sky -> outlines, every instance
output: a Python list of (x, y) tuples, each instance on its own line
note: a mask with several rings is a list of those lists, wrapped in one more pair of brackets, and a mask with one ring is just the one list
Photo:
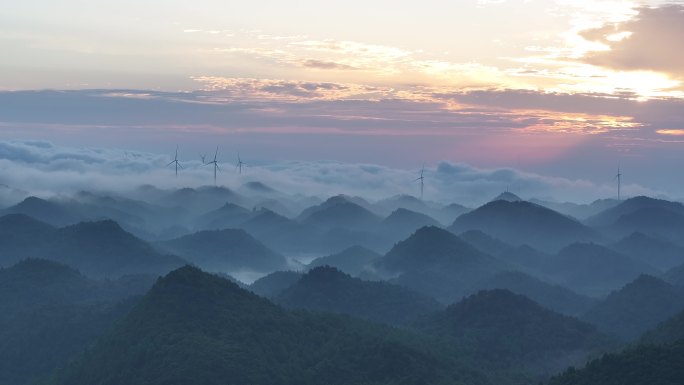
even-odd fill
[[(13, 175), (49, 172), (53, 166), (29, 161), (11, 147), (49, 153), (96, 153), (109, 155), (87, 165), (59, 162), (59, 169), (79, 176), (80, 183), (122, 176), (115, 171), (122, 156), (142, 153), (155, 167), (171, 160), (177, 144), (181, 161), (193, 164), (219, 146), (219, 160), (229, 165), (226, 183), (237, 183), (232, 168), (238, 153), (253, 166), (251, 175), (274, 178), (273, 169), (293, 180), (323, 181), (315, 191), (350, 190), (375, 195), (414, 191), (414, 177), (423, 165), (435, 177), (432, 194), (444, 200), (472, 199), (472, 175), (515, 175), (521, 193), (576, 201), (615, 196), (615, 176), (619, 164), (628, 194), (646, 193), (677, 198), (684, 196), (684, 3), (680, 1), (482, 0), (442, 1), (315, 1), (235, 0), (163, 1), (1, 0), (0, 37), (0, 182), (18, 190), (59, 188)], [(346, 171), (368, 168), (387, 171), (388, 182), (358, 186)], [(437, 179), (446, 169), (456, 177), (455, 185)], [(143, 181), (151, 168), (132, 168)], [(516, 183), (500, 180), (487, 193)]]

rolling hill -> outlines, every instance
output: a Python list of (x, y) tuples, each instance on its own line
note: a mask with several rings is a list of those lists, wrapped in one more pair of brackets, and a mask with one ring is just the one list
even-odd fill
[(505, 269), (506, 265), (487, 254), (483, 253), (450, 232), (437, 227), (425, 227), (418, 230), (410, 237), (398, 243), (386, 254), (374, 262), (373, 266), (378, 273), (391, 277), (396, 277), (391, 281), (432, 296), (444, 303), (449, 303), (461, 297), (470, 286)]
[(56, 229), (48, 225), (22, 215), (11, 215), (0, 218), (0, 239), (5, 240), (0, 247), (0, 264), (7, 266), (27, 258), (40, 258), (58, 261), (78, 269), (86, 275), (94, 277), (117, 277), (122, 275), (142, 273), (163, 274), (186, 263), (181, 258), (161, 254), (147, 243), (122, 229), (116, 222), (109, 220), (94, 222), (84, 222)]
[(564, 248), (549, 260), (546, 266), (546, 272), (560, 283), (582, 294), (598, 297), (607, 294), (611, 291), (619, 288), (643, 274), (657, 274), (657, 270), (651, 266), (633, 259), (600, 245), (592, 243), (575, 243)]
[(595, 327), (577, 319), (559, 314), (545, 308), (524, 296), (505, 290), (483, 290), (417, 322), (416, 327), (427, 333), (445, 338), (450, 338), (472, 347), (477, 356), (484, 360), (514, 367), (523, 366), (539, 374), (548, 374), (575, 362), (581, 362), (584, 356), (608, 345), (609, 340), (596, 331)]
[(249, 286), (249, 290), (256, 294), (266, 298), (273, 298), (280, 294), (281, 292), (297, 282), (301, 278), (303, 274), (295, 271), (276, 271), (256, 280)]
[(261, 272), (268, 272), (287, 269), (287, 262), (285, 257), (271, 250), (241, 229), (226, 229), (213, 231), (203, 231), (157, 244), (168, 251), (181, 255), (189, 261), (207, 270), (221, 272), (232, 272), (242, 270), (249, 270)]
[(413, 335), (391, 328), (343, 317), (286, 311), (264, 299), (241, 289), (228, 281), (190, 267), (184, 267), (160, 279), (124, 320), (78, 360), (52, 378), (49, 384), (151, 385), (177, 383), (225, 384), (228, 378), (231, 383), (268, 384), (312, 384), (331, 383), (343, 378), (346, 384), (396, 384), (450, 383), (481, 384), (488, 382), (484, 376), (462, 365), (446, 350), (415, 342)]
[(154, 282), (154, 277), (148, 276), (127, 277), (117, 280), (96, 281), (85, 277), (72, 268), (53, 261), (30, 259), (0, 271), (0, 384), (5, 385), (33, 384), (38, 377), (47, 375), (79, 353), (127, 312), (135, 304), (135, 299), (125, 299), (131, 296), (142, 295)]
[(277, 303), (289, 308), (296, 308), (344, 314), (393, 325), (406, 325), (414, 321), (419, 316), (440, 309), (441, 305), (433, 299), (405, 288), (384, 282), (376, 282), (364, 281), (350, 276), (332, 267), (324, 266), (314, 268), (307, 273), (298, 281), (280, 293), (275, 299)]
[(545, 282), (522, 272), (514, 271), (507, 271), (495, 275), (473, 286), (472, 292), (476, 292), (482, 290), (505, 289), (517, 294), (523, 295), (549, 309), (562, 314), (573, 316), (578, 316), (588, 310), (591, 306), (595, 304), (596, 300), (586, 296), (578, 294), (567, 288)]
[(354, 276), (358, 275), (376, 260), (381, 257), (381, 255), (373, 251), (361, 246), (352, 246), (338, 253), (318, 258), (312, 261), (308, 266), (310, 268), (321, 266), (329, 266), (334, 267), (347, 274)]
[(427, 226), (440, 226), (438, 221), (424, 214), (406, 209), (400, 208), (393, 212), (381, 222), (380, 229), (391, 238), (397, 240), (402, 240), (409, 236), (419, 228)]
[(356, 230), (366, 230), (371, 229), (381, 222), (381, 218), (367, 208), (370, 206), (367, 202), (360, 203), (358, 199), (354, 199), (344, 196), (336, 196), (329, 199), (317, 206), (305, 210), (298, 218), (300, 222), (326, 229), (341, 228)]
[(85, 219), (77, 213), (70, 210), (61, 203), (38, 198), (33, 196), (25, 199), (16, 205), (12, 206), (0, 211), (0, 215), (15, 214), (22, 214), (52, 225), (58, 227), (74, 224)]
[(249, 219), (253, 214), (251, 211), (241, 206), (231, 203), (227, 203), (216, 210), (213, 210), (201, 215), (194, 220), (196, 228), (200, 230), (217, 230), (237, 227)]
[(555, 251), (573, 242), (584, 242), (598, 239), (598, 235), (593, 230), (570, 218), (547, 208), (524, 201), (515, 201), (495, 200), (459, 217), (449, 228), (453, 232), (460, 233), (470, 230), (479, 230), (509, 244), (516, 245), (527, 244), (546, 251)]
[(642, 275), (619, 290), (612, 293), (604, 300), (598, 303), (583, 315), (582, 319), (593, 324), (606, 333), (614, 335), (628, 341), (636, 339), (645, 332), (656, 327), (661, 322), (684, 310), (684, 290), (677, 288), (655, 277)]
[(684, 215), (684, 207), (681, 203), (647, 197), (645, 196), (640, 196), (628, 199), (615, 206), (614, 206), (586, 219), (584, 222), (592, 226), (608, 226), (613, 224), (619, 220), (623, 216), (632, 214), (640, 210), (647, 209), (652, 209), (669, 211), (677, 214)]

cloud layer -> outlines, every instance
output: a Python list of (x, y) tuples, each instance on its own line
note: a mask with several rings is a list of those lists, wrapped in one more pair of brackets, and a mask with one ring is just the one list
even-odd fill
[[(168, 155), (98, 148), (72, 148), (57, 146), (48, 142), (28, 141), (0, 141), (0, 202), (5, 206), (16, 202), (29, 194), (48, 197), (63, 194), (70, 194), (84, 190), (126, 193), (148, 183), (163, 188), (194, 187), (213, 183), (212, 169), (196, 160), (189, 160), (179, 157), (184, 168), (176, 179), (172, 167), (166, 166), (171, 159)], [(255, 165), (245, 169), (243, 175), (237, 174), (232, 163), (220, 163), (219, 184), (235, 189), (250, 181), (259, 181), (288, 194), (310, 195), (324, 198), (341, 193), (376, 200), (400, 194), (418, 195), (420, 190), (415, 180), (418, 170), (407, 170), (371, 164), (356, 164), (336, 162), (292, 162)], [(610, 184), (599, 185), (587, 181), (548, 177), (508, 168), (496, 169), (481, 169), (464, 164), (444, 161), (425, 169), (425, 199), (446, 203), (455, 202), (472, 206), (483, 203), (507, 189), (526, 198), (536, 197), (575, 201), (586, 201), (613, 196), (615, 187)], [(622, 190), (629, 195), (659, 193), (631, 183)]]
[(609, 50), (592, 53), (586, 59), (589, 63), (621, 70), (636, 70), (659, 71), (668, 73), (675, 77), (684, 78), (684, 50), (676, 47), (684, 47), (684, 5), (669, 5), (655, 8), (643, 7), (638, 10), (639, 14), (636, 18), (624, 22), (607, 24), (600, 28), (588, 30), (583, 33), (584, 37), (590, 40), (599, 42), (607, 46)]

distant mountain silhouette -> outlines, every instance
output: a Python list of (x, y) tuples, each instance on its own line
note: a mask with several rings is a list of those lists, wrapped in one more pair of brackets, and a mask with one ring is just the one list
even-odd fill
[(655, 237), (663, 238), (684, 247), (684, 240), (681, 235), (684, 234), (684, 215), (679, 213), (662, 208), (642, 208), (628, 214), (622, 215), (615, 223), (602, 230), (613, 237), (621, 237), (634, 232), (640, 232)]
[(503, 200), (501, 201), (516, 202), (523, 201), (523, 199), (516, 195), (510, 192), (506, 191), (497, 196), (490, 201), (494, 201)]
[(0, 211), (0, 215), (15, 214), (23, 214), (29, 216), (38, 220), (58, 227), (77, 223), (84, 219), (84, 218), (69, 210), (61, 204), (56, 202), (50, 201), (35, 197), (29, 197), (16, 205)]
[(457, 234), (470, 230), (479, 230), (510, 244), (515, 245), (527, 244), (545, 250), (556, 250), (572, 242), (596, 240), (597, 236), (594, 231), (572, 219), (547, 208), (524, 201), (512, 202), (498, 200), (486, 204), (457, 218), (449, 229)]
[(547, 308), (562, 314), (573, 316), (578, 316), (588, 310), (597, 301), (589, 297), (578, 294), (562, 286), (547, 283), (525, 273), (514, 271), (510, 271), (500, 273), (477, 284), (473, 288), (474, 293), (481, 290), (505, 289), (517, 294), (523, 295)]
[(295, 283), (301, 278), (303, 274), (295, 271), (277, 271), (260, 278), (253, 282), (248, 289), (256, 294), (266, 298), (272, 298), (277, 296), (283, 291)]
[(428, 205), (426, 202), (411, 195), (402, 194), (381, 200), (373, 204), (375, 211), (380, 213), (383, 215), (387, 215), (399, 209), (404, 209), (424, 214), (434, 209), (436, 205)]
[(566, 247), (547, 262), (546, 272), (564, 285), (580, 293), (591, 296), (601, 296), (607, 294), (612, 290), (618, 289), (642, 274), (656, 274), (657, 270), (651, 266), (633, 259), (600, 245), (591, 243), (576, 243)]
[(296, 210), (292, 206), (282, 202), (276, 199), (272, 199), (268, 199), (260, 200), (255, 203), (253, 209), (258, 210), (266, 209), (274, 212), (280, 215), (285, 217), (290, 218), (294, 217)]
[(582, 221), (603, 211), (611, 208), (621, 203), (622, 202), (615, 199), (600, 199), (588, 204), (579, 204), (568, 202), (561, 203), (537, 199), (530, 199), (530, 202), (543, 206), (563, 214), (568, 215)]
[(252, 211), (238, 205), (231, 203), (227, 203), (219, 208), (206, 213), (196, 218), (194, 222), (197, 229), (206, 230), (218, 230), (231, 228), (235, 228), (249, 219), (253, 215)]
[(125, 228), (136, 235), (145, 239), (155, 239), (159, 236), (174, 223), (180, 227), (177, 223), (186, 221), (191, 215), (184, 208), (169, 208), (150, 203), (119, 196), (103, 195), (87, 191), (81, 191), (74, 196), (75, 207), (71, 205), (71, 209), (78, 209), (79, 213), (91, 220), (113, 219), (119, 223)]
[(226, 229), (213, 231), (202, 231), (158, 244), (166, 250), (181, 255), (189, 261), (207, 270), (221, 272), (232, 272), (240, 270), (250, 270), (262, 272), (267, 272), (284, 269), (288, 266), (285, 257), (273, 251), (241, 229)]
[(276, 250), (294, 252), (309, 251), (314, 247), (310, 244), (318, 240), (320, 233), (319, 229), (309, 225), (305, 225), (267, 209), (261, 209), (252, 217), (240, 226), (256, 238), (261, 240), (270, 247)]
[(182, 208), (195, 215), (208, 212), (216, 209), (228, 203), (232, 203), (238, 205), (244, 204), (247, 200), (245, 197), (226, 187), (220, 186), (202, 186), (195, 188), (184, 188), (173, 190), (158, 190), (141, 194), (146, 201), (171, 209)]
[(681, 203), (652, 198), (644, 196), (640, 196), (628, 199), (613, 207), (607, 209), (593, 216), (586, 219), (585, 223), (594, 226), (605, 226), (612, 225), (622, 217), (636, 212), (643, 209), (660, 209), (672, 212), (677, 214), (684, 215), (684, 207)]
[[(273, 249), (288, 253), (328, 253), (358, 244), (370, 247), (387, 244), (384, 238), (367, 229), (358, 231), (352, 228), (330, 227), (313, 223), (303, 223), (290, 219), (266, 209), (261, 209), (249, 220), (240, 226)], [(335, 220), (332, 216), (330, 224), (334, 225)]]
[(684, 340), (678, 340), (671, 344), (658, 346), (644, 345), (633, 346), (619, 353), (609, 354), (591, 362), (584, 368), (577, 370), (573, 366), (560, 375), (553, 378), (549, 381), (549, 385), (591, 385), (595, 384), (608, 385), (668, 385), (681, 384), (684, 379)]
[(444, 207), (441, 211), (440, 215), (435, 214), (434, 217), (439, 220), (446, 225), (453, 223), (455, 219), (464, 214), (472, 210), (471, 208), (455, 203), (451, 203)]
[(304, 275), (300, 280), (283, 291), (276, 298), (276, 302), (286, 307), (345, 314), (394, 325), (405, 325), (414, 321), (418, 316), (441, 309), (441, 305), (433, 299), (405, 288), (384, 282), (371, 282), (352, 277), (332, 267), (322, 266), (313, 269)]
[(380, 273), (398, 277), (392, 281), (432, 296), (445, 303), (449, 303), (461, 297), (467, 288), (479, 281), (504, 269), (505, 265), (489, 255), (478, 250), (455, 235), (438, 227), (425, 227), (418, 230), (407, 239), (396, 244), (386, 255), (375, 261), (374, 266)]
[(242, 185), (242, 187), (246, 190), (251, 192), (255, 192), (265, 194), (275, 194), (279, 193), (278, 191), (265, 184), (261, 182), (255, 181), (251, 181), (253, 182), (248, 182)]
[(506, 290), (484, 290), (417, 322), (416, 326), (428, 333), (444, 337), (454, 338), (462, 343), (471, 345), (480, 359), (516, 367), (526, 367), (538, 373), (548, 373), (576, 362), (581, 362), (582, 353), (586, 354), (602, 348), (609, 340), (597, 332), (596, 328), (575, 318), (565, 316), (544, 308), (526, 297)]
[(282, 215), (276, 213), (268, 209), (262, 209), (241, 225), (241, 227), (260, 238), (266, 239), (276, 235), (281, 232), (298, 227), (303, 227), (300, 224)]
[(684, 290), (675, 287), (655, 277), (643, 275), (621, 289), (612, 293), (604, 300), (598, 303), (583, 315), (583, 319), (596, 325), (606, 333), (615, 335), (625, 340), (633, 340), (637, 338), (643, 333), (656, 327), (659, 323), (684, 310)]
[(678, 246), (668, 241), (652, 237), (639, 232), (635, 232), (610, 246), (615, 250), (634, 259), (647, 263), (662, 270), (666, 270), (679, 265), (684, 264), (684, 247)]
[(296, 217), (300, 220), (305, 220), (312, 215), (317, 212), (328, 209), (337, 205), (342, 204), (346, 204), (351, 203), (357, 206), (364, 208), (365, 210), (372, 211), (372, 206), (369, 202), (362, 198), (358, 197), (354, 197), (342, 194), (333, 196), (318, 204), (309, 207), (304, 210)]
[(386, 216), (399, 209), (404, 209), (423, 214), (435, 219), (441, 224), (446, 225), (452, 223), (455, 218), (470, 209), (456, 203), (446, 206), (433, 202), (425, 201), (410, 195), (402, 194), (378, 201), (372, 207), (374, 212), (380, 213), (381, 215)]
[(381, 255), (373, 251), (361, 246), (353, 246), (338, 253), (323, 257), (317, 258), (307, 266), (311, 268), (321, 266), (329, 266), (334, 267), (347, 274), (354, 276), (359, 275), (363, 270), (369, 266), (376, 260), (381, 257)]
[(404, 239), (421, 227), (430, 226), (440, 226), (438, 221), (424, 214), (406, 209), (400, 208), (393, 212), (381, 222), (381, 229), (394, 239), (400, 240)]
[(164, 255), (158, 252), (150, 245), (122, 229), (116, 222), (109, 220), (95, 222), (84, 222), (59, 229), (45, 240), (39, 257), (56, 260), (77, 268), (86, 275), (97, 277), (115, 277), (127, 274), (142, 273), (163, 274), (185, 263), (181, 258), (169, 255)]
[(381, 218), (369, 210), (345, 197), (337, 196), (329, 199), (320, 205), (315, 207), (310, 210), (306, 210), (297, 218), (303, 223), (316, 226), (327, 229), (340, 228), (355, 230), (360, 230), (371, 229), (381, 222)]
[(164, 273), (183, 265), (184, 261), (177, 257), (160, 254), (148, 244), (122, 229), (117, 223), (110, 220), (95, 222), (85, 222), (57, 229), (22, 215), (11, 215), (0, 218), (0, 238), (4, 239), (0, 248), (0, 264), (6, 266), (13, 264), (20, 260), (33, 257), (58, 261), (78, 269), (86, 275), (96, 277), (116, 277), (127, 274), (146, 273)]
[(250, 384), (314, 384), (333, 383), (343, 378), (346, 384), (412, 384), (462, 382), (467, 378), (469, 384), (483, 384), (487, 382), (484, 376), (458, 363), (453, 355), (433, 345), (413, 342), (413, 335), (390, 328), (348, 318), (286, 311), (264, 299), (241, 289), (225, 280), (186, 266), (159, 280), (127, 317), (76, 362), (53, 377), (49, 384), (159, 385), (171, 382), (182, 384), (199, 383), (207, 385), (231, 383)]

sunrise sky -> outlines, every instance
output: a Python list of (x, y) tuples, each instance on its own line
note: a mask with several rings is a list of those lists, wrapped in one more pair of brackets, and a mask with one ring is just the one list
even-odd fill
[[(171, 155), (179, 143), (181, 160), (190, 161), (220, 145), (226, 162), (232, 162), (237, 151), (256, 164), (321, 160), (379, 165), (413, 172), (423, 164), (436, 172), (440, 164), (466, 164), (480, 170), (508, 169), (595, 186), (598, 198), (613, 184), (618, 162), (633, 193), (648, 192), (684, 197), (684, 9), (683, 1), (460, 0), (456, 1), (320, 1), (212, 0), (184, 1), (25, 0), (4, 2), (0, 17), (0, 141), (41, 141), (66, 148), (95, 148)], [(26, 162), (0, 145), (0, 160)]]

